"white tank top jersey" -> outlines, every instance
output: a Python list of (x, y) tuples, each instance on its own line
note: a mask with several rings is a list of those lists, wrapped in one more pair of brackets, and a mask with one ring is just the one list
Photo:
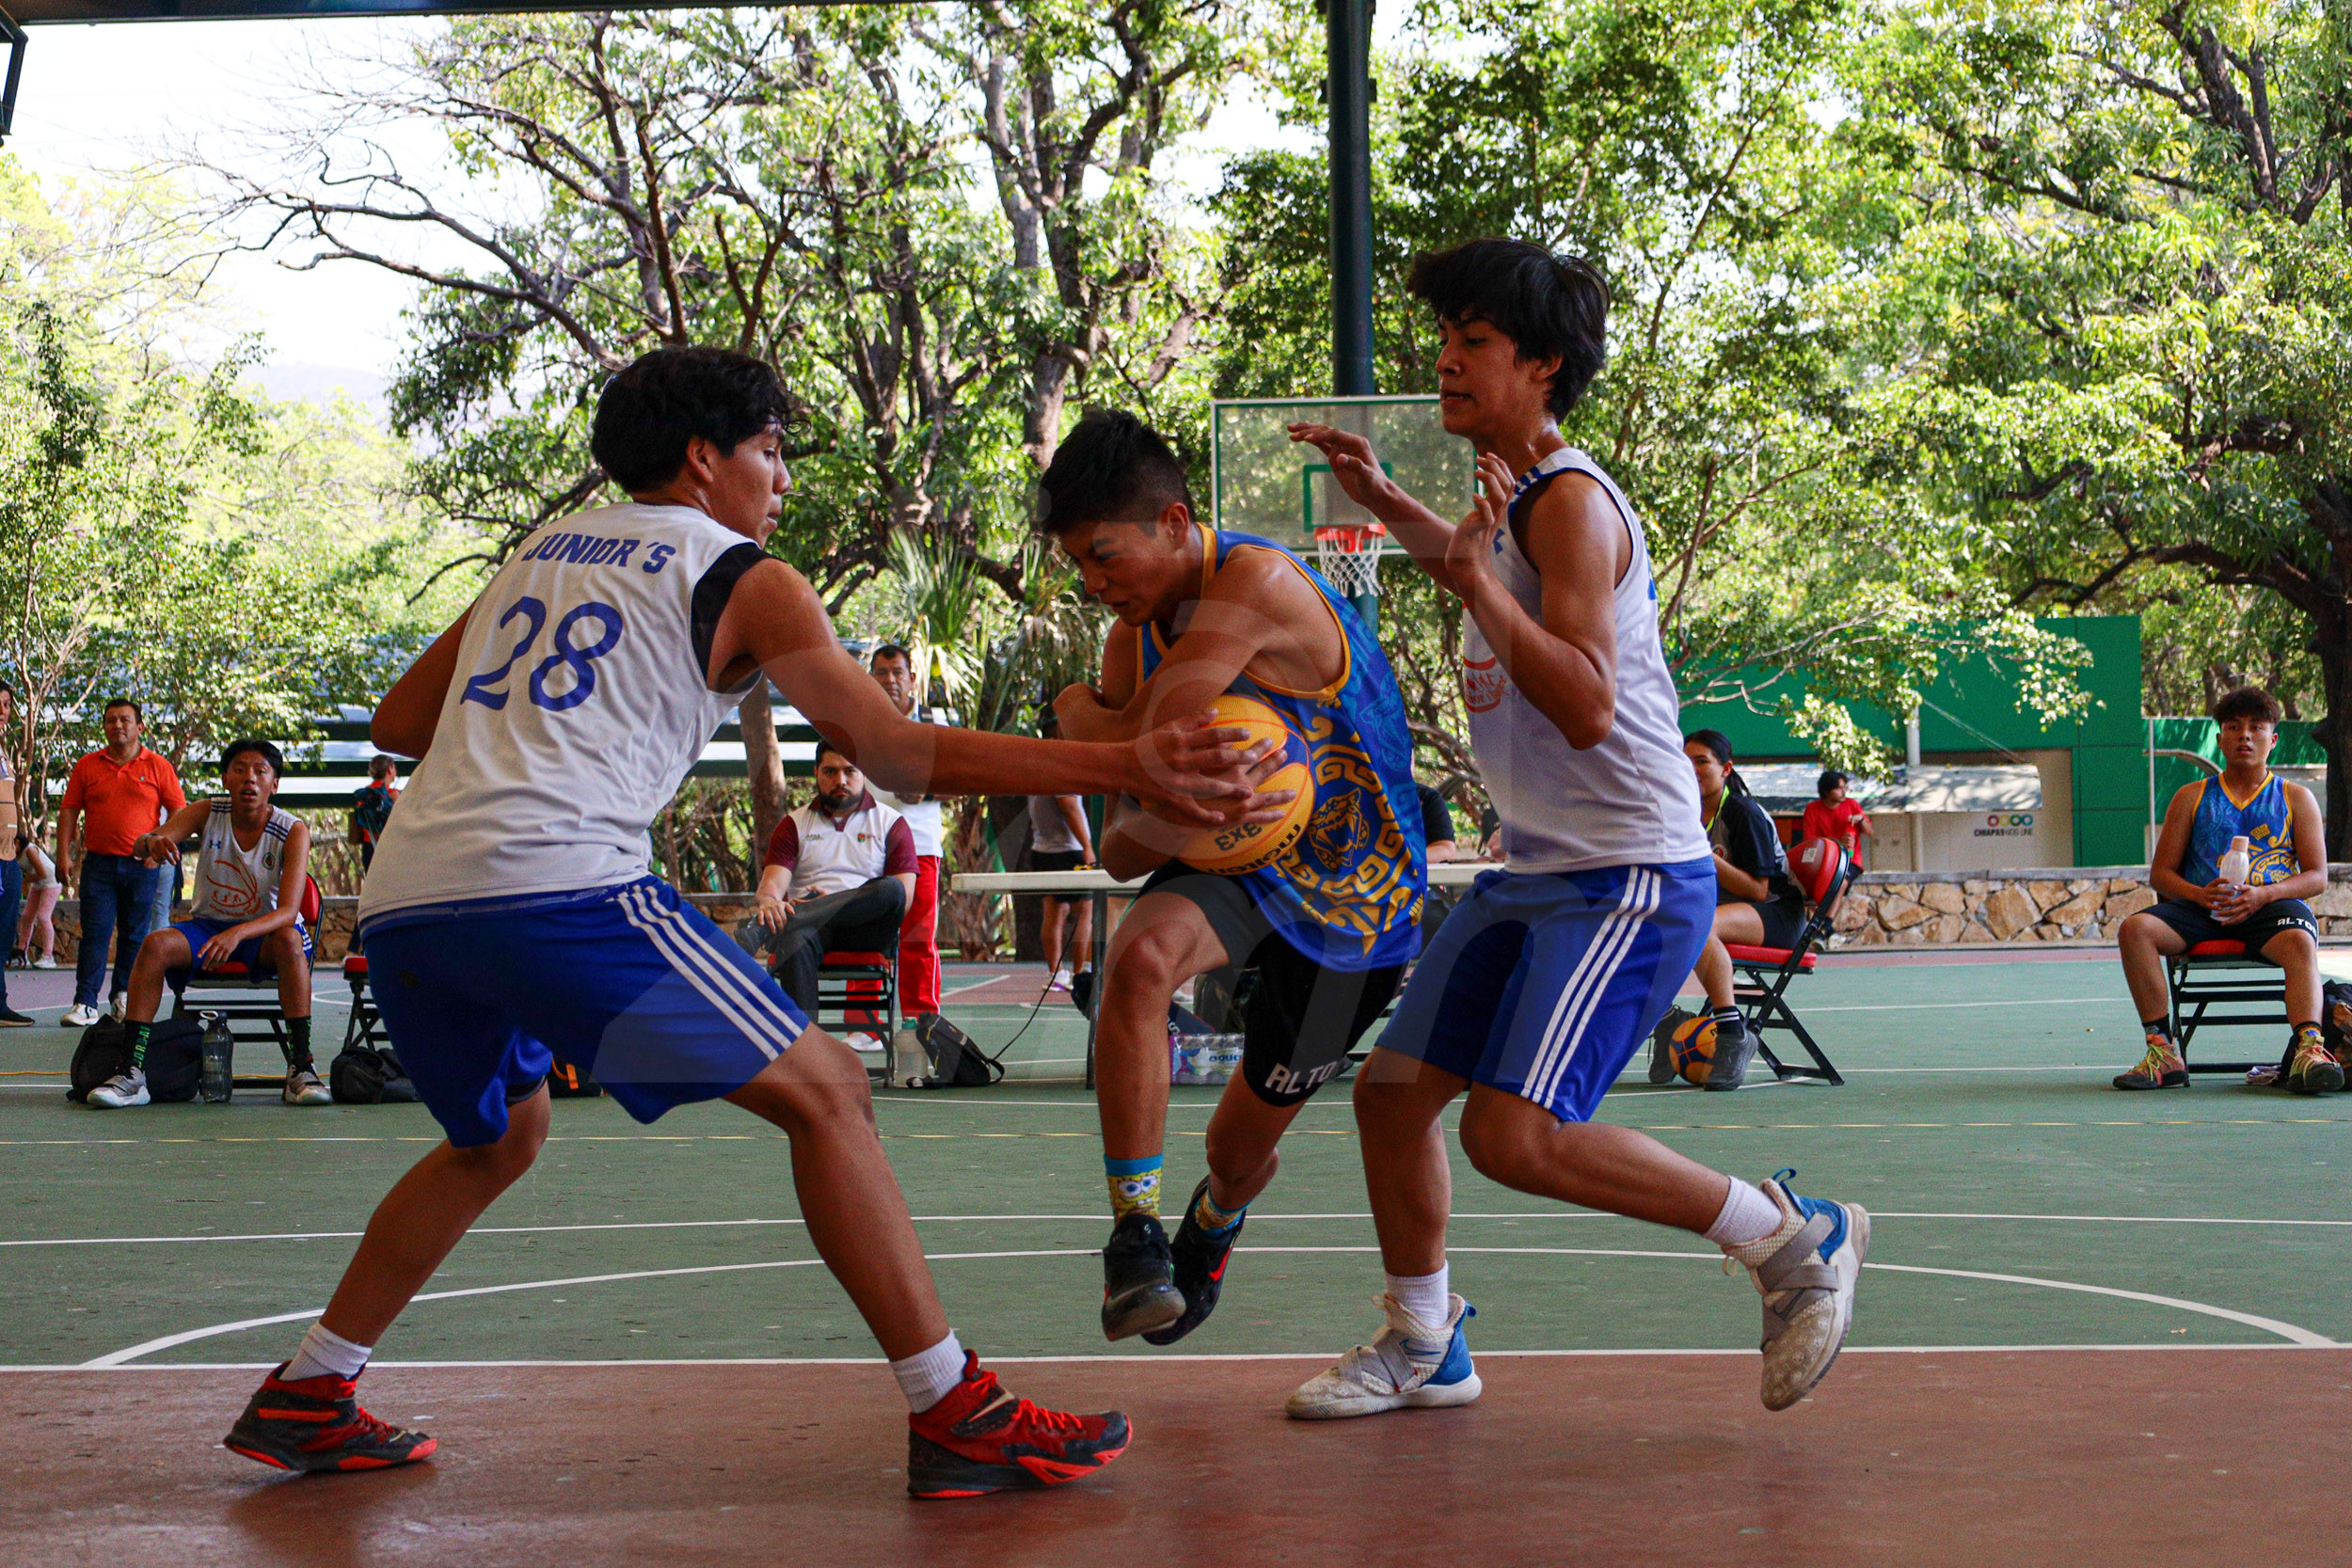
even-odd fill
[(192, 914), (194, 919), (233, 925), (273, 912), (278, 908), (286, 845), (297, 819), (288, 811), (274, 806), (254, 847), (248, 850), (236, 844), (230, 802), (215, 800), (201, 832)]
[[(1564, 448), (1547, 455), (1521, 480), (1520, 496), (1564, 472), (1586, 474), (1603, 487), (1625, 520), (1632, 559), (1615, 588), (1616, 689), (1613, 721), (1604, 740), (1580, 752), (1511, 680), (1473, 620), (1465, 626), (1464, 680), (1471, 746), (1500, 820), (1507, 868), (1518, 873), (1560, 872), (1634, 864), (1666, 864), (1707, 859), (1710, 850), (1700, 822), (1695, 775), (1682, 750), (1678, 697), (1662, 651), (1652, 567), (1643, 529), (1624, 494), (1585, 452)], [(1495, 536), (1495, 565), (1502, 584), (1530, 617), (1541, 617), (1541, 581), (1507, 523)]]
[(759, 546), (691, 507), (630, 503), (574, 515), (527, 537), (473, 606), (430, 752), (420, 762), (381, 840), (359, 901), (362, 923), (397, 911), (489, 899), (525, 904), (626, 884), (650, 872), (649, 823), (669, 801), (719, 725), (757, 678), (726, 694), (708, 690), (705, 673), (715, 626), (738, 580), (766, 557)]
[(820, 895), (851, 890), (887, 872), (890, 830), (903, 818), (901, 813), (885, 803), (869, 787), (865, 803), (836, 823), (812, 801), (787, 814), (795, 827), (797, 847), (789, 892)]
[[(944, 831), (942, 801), (936, 800), (904, 800), (868, 780), (868, 791), (876, 800), (898, 812), (907, 823), (915, 844), (917, 856), (940, 857), (943, 853)], [(953, 723), (952, 716), (919, 703), (909, 717), (917, 722), (946, 726)]]

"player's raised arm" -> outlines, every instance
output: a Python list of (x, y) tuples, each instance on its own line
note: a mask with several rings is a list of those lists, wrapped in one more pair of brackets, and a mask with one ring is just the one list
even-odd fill
[(1349, 497), (1381, 521), (1414, 562), (1442, 586), (1457, 593), (1449, 559), (1457, 527), (1395, 483), (1382, 467), (1369, 440), (1361, 435), (1317, 423), (1295, 422), (1286, 427), (1292, 440), (1314, 446), (1328, 459), (1335, 481)]
[(1245, 731), (1209, 726), (1205, 713), (1175, 717), (1136, 739), (1120, 743), (1075, 744), (918, 723), (901, 715), (873, 680), (841, 649), (821, 602), (804, 578), (782, 561), (761, 561), (739, 579), (713, 636), (708, 675), (714, 689), (726, 689), (760, 665), (796, 708), (830, 738), (852, 751), (861, 768), (885, 787), (900, 794), (1058, 793), (1134, 795), (1168, 803), (1204, 821), (1223, 820), (1248, 794), (1240, 771), (1263, 748), (1243, 749)]
[(472, 610), (471, 607), (428, 646), (424, 653), (402, 674), (376, 707), (371, 725), (371, 742), (380, 751), (416, 758), (424, 756), (434, 738), (451, 684), (454, 678), (464, 635)]

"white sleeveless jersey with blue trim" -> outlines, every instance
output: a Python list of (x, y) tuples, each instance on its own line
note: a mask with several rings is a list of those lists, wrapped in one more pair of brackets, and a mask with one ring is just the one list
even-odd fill
[(278, 908), (286, 846), (296, 818), (285, 809), (273, 806), (253, 848), (246, 849), (235, 842), (230, 802), (216, 799), (201, 831), (192, 913), (194, 919), (234, 925), (271, 913)]
[[(1678, 696), (1666, 663), (1659, 627), (1656, 587), (1643, 527), (1620, 488), (1587, 454), (1568, 447), (1549, 454), (1521, 481), (1520, 497), (1562, 473), (1581, 473), (1599, 483), (1618, 509), (1630, 541), (1632, 557), (1614, 592), (1616, 668), (1613, 722), (1600, 744), (1581, 752), (1516, 686), (1473, 620), (1465, 624), (1464, 681), (1471, 744), (1486, 789), (1500, 818), (1507, 867), (1514, 872), (1562, 872), (1636, 864), (1669, 864), (1708, 857), (1693, 769), (1682, 752)], [(1541, 620), (1541, 580), (1507, 524), (1495, 536), (1496, 571), (1506, 589), (1531, 617)]]
[(649, 827), (751, 683), (729, 694), (708, 690), (704, 673), (711, 628), (739, 576), (765, 556), (757, 545), (691, 507), (628, 503), (573, 515), (533, 532), (497, 574), (472, 609), (433, 742), (388, 824), (365, 882), (359, 919), (445, 902), (573, 894), (627, 884), (649, 874)]

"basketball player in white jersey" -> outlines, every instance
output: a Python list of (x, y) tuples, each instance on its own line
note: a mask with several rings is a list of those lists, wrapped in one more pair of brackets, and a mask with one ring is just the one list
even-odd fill
[(1310, 1419), (1468, 1402), (1480, 1391), (1463, 1329), (1471, 1308), (1450, 1287), (1444, 1242), (1452, 1183), (1439, 1111), (1468, 1089), (1459, 1141), (1477, 1171), (1516, 1190), (1703, 1234), (1748, 1268), (1764, 1300), (1762, 1399), (1773, 1410), (1792, 1405), (1823, 1377), (1845, 1339), (1869, 1219), (1859, 1207), (1797, 1196), (1782, 1173), (1759, 1186), (1700, 1166), (1643, 1133), (1590, 1117), (1690, 971), (1710, 930), (1716, 886), (1658, 627), (1655, 589), (1643, 530), (1619, 487), (1558, 430), (1605, 360), (1606, 285), (1592, 266), (1521, 242), (1487, 238), (1420, 260), (1409, 285), (1438, 317), (1442, 424), (1477, 452), (1476, 503), (1457, 526), (1390, 482), (1363, 437), (1321, 425), (1293, 425), (1292, 436), (1323, 450), (1341, 482), (1466, 609), (1465, 685), (1472, 748), (1502, 826), (1506, 868), (1483, 874), (1423, 952), (1390, 1026), (1359, 1076), (1354, 1100), (1387, 1283), (1385, 1333), (1294, 1393), (1289, 1413)]
[(326, 1106), (333, 1099), (315, 1070), (311, 1042), (311, 962), (314, 936), (300, 915), (311, 838), (308, 824), (272, 802), (284, 768), (281, 752), (269, 740), (241, 739), (226, 748), (222, 758), (223, 797), (190, 802), (134, 844), (133, 856), (151, 868), (167, 858), (177, 863), (183, 842), (200, 833), (194, 904), (188, 919), (158, 929), (143, 940), (127, 988), (125, 1017), (133, 1061), (127, 1071), (89, 1091), (89, 1104), (116, 1109), (150, 1103), (144, 1058), (166, 984), (184, 989), (190, 972), (238, 964), (250, 974), (275, 972), (287, 1035), (280, 1047), (288, 1069), (281, 1098), (290, 1105)]
[(839, 645), (821, 601), (802, 575), (762, 550), (789, 483), (777, 450), (787, 397), (768, 365), (741, 354), (689, 347), (652, 352), (614, 377), (598, 401), (591, 450), (631, 501), (556, 521), (522, 542), (471, 609), (399, 679), (373, 717), (378, 747), (422, 758), (375, 854), (359, 911), (384, 1024), (447, 1139), (406, 1174), (378, 1208), (334, 1296), (291, 1362), (269, 1376), (225, 1442), (233, 1450), (284, 1469), (368, 1469), (424, 1458), (435, 1440), (390, 1427), (358, 1407), (353, 1382), (393, 1319), (489, 1204), (531, 1166), (548, 1132), (552, 1056), (593, 1074), (630, 1115), (648, 1123), (677, 1104), (723, 1097), (785, 1129), (808, 1235), (885, 1350), (911, 1407), (908, 1486), (916, 1497), (956, 1497), (1073, 1481), (1115, 1458), (1129, 1439), (1123, 1416), (1059, 1416), (1005, 1393), (950, 1332), (873, 1120), (865, 1070), (847, 1047), (810, 1023), (740, 946), (649, 873), (648, 828), (723, 718), (764, 670), (792, 705), (883, 784), (903, 793), (1140, 792), (1213, 821), (1254, 809), (1238, 771), (1257, 758), (1197, 715), (1125, 745), (1073, 745), (944, 728), (907, 720)]

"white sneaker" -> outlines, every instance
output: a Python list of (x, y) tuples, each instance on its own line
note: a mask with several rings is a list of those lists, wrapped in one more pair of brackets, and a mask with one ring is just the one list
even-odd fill
[(101, 1015), (94, 1006), (87, 1004), (77, 1004), (68, 1009), (59, 1021), (62, 1027), (87, 1027), (97, 1023)]
[(1728, 1250), (1727, 1258), (1748, 1268), (1763, 1299), (1763, 1354), (1762, 1400), (1768, 1410), (1783, 1410), (1801, 1401), (1829, 1372), (1850, 1331), (1858, 1274), (1869, 1243), (1870, 1218), (1861, 1206), (1797, 1196), (1787, 1184), (1794, 1170), (1783, 1170), (1762, 1183), (1762, 1189), (1783, 1211), (1783, 1223), (1768, 1237)]
[(1478, 1398), (1483, 1388), (1467, 1348), (1465, 1323), (1476, 1311), (1459, 1294), (1449, 1296), (1449, 1318), (1440, 1325), (1426, 1324), (1391, 1295), (1375, 1298), (1387, 1316), (1387, 1327), (1372, 1345), (1350, 1349), (1338, 1365), (1304, 1384), (1287, 1400), (1286, 1414), (1298, 1419), (1335, 1419), (1369, 1415), (1404, 1407), (1422, 1408), (1465, 1405)]
[(289, 1072), (282, 1093), (283, 1103), (292, 1106), (324, 1106), (333, 1104), (332, 1093), (312, 1070), (295, 1069)]
[(127, 1011), (127, 992), (117, 992), (112, 996), (109, 1006), (109, 1014), (115, 1021), (121, 1022), (125, 1020)]
[(883, 1050), (882, 1042), (871, 1034), (860, 1031), (848, 1034), (845, 1037), (845, 1043), (854, 1051), (866, 1053), (875, 1053)]
[(42, 957), (32, 961), (29, 967), (38, 970), (56, 970), (58, 966), (54, 957)]
[(102, 1108), (126, 1108), (150, 1104), (147, 1078), (142, 1069), (129, 1069), (105, 1083), (91, 1089), (87, 1097), (88, 1104)]

